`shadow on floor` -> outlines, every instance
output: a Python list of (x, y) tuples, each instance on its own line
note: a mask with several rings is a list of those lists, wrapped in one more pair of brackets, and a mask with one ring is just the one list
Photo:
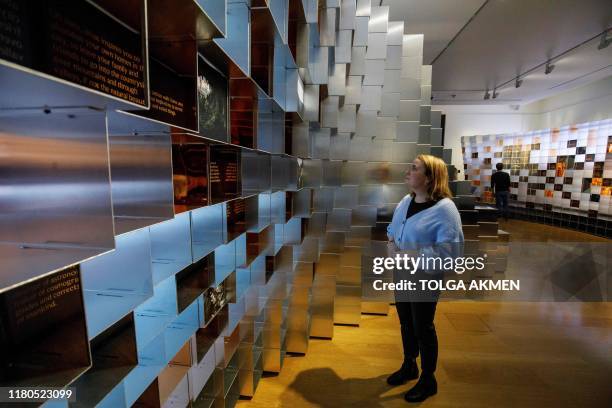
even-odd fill
[[(395, 392), (386, 382), (387, 374), (372, 378), (353, 378), (341, 379), (332, 368), (323, 367), (306, 370), (299, 373), (288, 387), (292, 392), (284, 393), (281, 397), (281, 406), (291, 406), (291, 394), (298, 393), (307, 401), (319, 407), (328, 408), (346, 407), (350, 406), (374, 408), (383, 407), (382, 402), (389, 400), (402, 400), (407, 387), (403, 387)], [(381, 395), (392, 391), (392, 395), (382, 397)]]

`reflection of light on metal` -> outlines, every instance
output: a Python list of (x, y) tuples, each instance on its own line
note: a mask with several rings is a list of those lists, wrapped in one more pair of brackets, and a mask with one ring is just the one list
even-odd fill
[(398, 24), (396, 25), (390, 25), (388, 30), (388, 34), (391, 34), (397, 32), (402, 32), (403, 35), (404, 28), (403, 24)]
[(197, 85), (199, 95), (200, 94), (204, 97), (206, 98), (212, 91), (211, 85), (209, 83), (203, 76), (198, 76)]
[(301, 78), (298, 77), (297, 90), (298, 96), (298, 100), (302, 103), (304, 103), (304, 86), (302, 81)]
[(388, 15), (383, 13), (375, 17), (371, 17), (369, 21), (370, 25), (375, 25), (387, 22), (388, 18)]

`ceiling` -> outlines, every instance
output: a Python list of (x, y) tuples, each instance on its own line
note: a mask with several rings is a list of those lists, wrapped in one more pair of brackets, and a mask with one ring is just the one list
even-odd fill
[[(432, 104), (523, 104), (612, 75), (612, 45), (599, 51), (600, 33), (612, 27), (612, 0), (383, 0), (381, 4), (390, 6), (389, 20), (404, 20), (406, 34), (424, 33), (424, 64), (433, 64)], [(550, 58), (555, 68), (548, 76), (544, 72), (546, 63)], [(489, 89), (491, 96), (497, 87), (497, 97), (483, 101), (485, 90)], [(518, 75), (523, 81), (520, 89), (514, 86)]]

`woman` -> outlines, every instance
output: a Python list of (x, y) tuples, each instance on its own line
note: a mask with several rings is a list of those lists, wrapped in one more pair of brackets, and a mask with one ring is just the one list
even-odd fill
[[(459, 212), (451, 199), (452, 195), (448, 187), (448, 175), (445, 163), (440, 159), (430, 155), (419, 155), (406, 173), (406, 181), (411, 189), (412, 193), (403, 198), (396, 208), (391, 222), (387, 230), (388, 240), (393, 242), (399, 251), (417, 249), (418, 253), (431, 257), (460, 256), (456, 249), (461, 247), (464, 240)], [(396, 293), (396, 306), (400, 322), (404, 356), (404, 361), (400, 369), (388, 377), (387, 382), (391, 385), (401, 385), (412, 379), (419, 378), (418, 383), (405, 394), (405, 399), (410, 402), (419, 402), (437, 393), (437, 384), (434, 374), (437, 362), (438, 346), (434, 322), (434, 318), (437, 302), (437, 292), (424, 301), (398, 301)], [(421, 376), (416, 363), (416, 357), (421, 354)], [(449, 246), (455, 249), (448, 250)]]

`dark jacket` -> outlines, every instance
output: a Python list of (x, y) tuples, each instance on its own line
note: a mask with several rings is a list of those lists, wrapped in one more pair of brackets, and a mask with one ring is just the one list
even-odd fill
[(510, 178), (509, 174), (503, 171), (496, 171), (491, 178), (491, 188), (493, 192), (509, 191), (510, 183)]

